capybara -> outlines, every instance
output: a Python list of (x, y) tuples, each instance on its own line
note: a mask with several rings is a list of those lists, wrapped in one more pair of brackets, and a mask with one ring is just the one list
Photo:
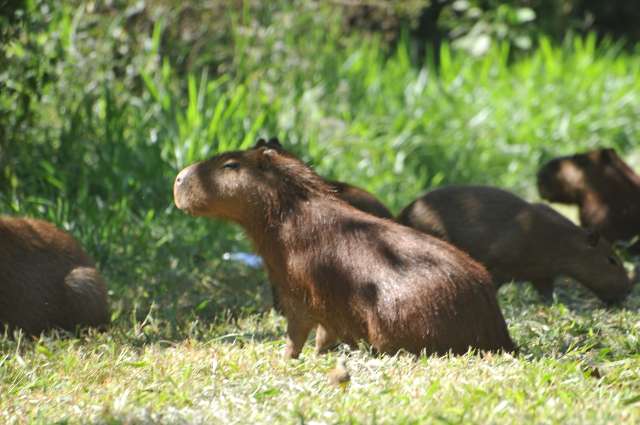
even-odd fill
[(543, 204), (531, 204), (513, 194), (497, 188), (480, 186), (450, 186), (433, 190), (407, 206), (398, 217), (399, 222), (452, 243), (486, 266), (498, 287), (503, 283), (511, 281), (531, 281), (539, 293), (547, 299), (552, 295), (554, 278), (561, 275), (572, 277), (593, 291), (598, 297), (607, 302), (619, 301), (625, 298), (631, 290), (631, 285), (624, 268), (609, 244), (596, 233), (591, 233), (577, 226), (556, 211)]
[(581, 225), (599, 232), (611, 242), (631, 239), (640, 234), (640, 178), (616, 153), (613, 149), (600, 149), (589, 152), (554, 159), (547, 163), (539, 170), (537, 178), (538, 188), (541, 197), (552, 202), (578, 205)]
[(110, 320), (107, 299), (107, 291), (105, 283), (96, 270), (93, 260), (85, 253), (78, 242), (70, 235), (47, 222), (33, 219), (0, 217), (0, 325), (9, 327), (9, 329), (20, 328), (30, 334), (37, 334), (47, 329), (58, 328), (73, 330), (78, 326), (97, 326), (106, 325)]
[(401, 349), (414, 353), (463, 353), (470, 349), (511, 351), (515, 349), (499, 307), (489, 275), (481, 265), (453, 246), (404, 226), (360, 211), (336, 196), (330, 185), (310, 168), (293, 156), (267, 146), (261, 146), (245, 151), (227, 152), (185, 168), (177, 176), (174, 185), (174, 199), (177, 207), (193, 215), (230, 220), (242, 226), (263, 258), (271, 281), (277, 286), (287, 323), (287, 345), (285, 357), (297, 358), (311, 329), (320, 324), (316, 342), (317, 352), (323, 351), (325, 342), (339, 339), (352, 346), (363, 339), (379, 352), (394, 353)]

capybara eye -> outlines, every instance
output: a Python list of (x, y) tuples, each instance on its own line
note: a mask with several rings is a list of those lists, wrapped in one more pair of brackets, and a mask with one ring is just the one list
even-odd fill
[(618, 266), (619, 264), (615, 257), (610, 256), (608, 257), (608, 261), (611, 265)]
[(222, 168), (229, 169), (237, 169), (240, 167), (240, 163), (233, 161), (229, 162), (228, 162), (223, 165)]

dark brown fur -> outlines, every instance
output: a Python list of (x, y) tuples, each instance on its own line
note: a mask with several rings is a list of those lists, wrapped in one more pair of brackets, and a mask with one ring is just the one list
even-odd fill
[(630, 239), (640, 234), (640, 178), (616, 153), (613, 149), (601, 149), (581, 154), (557, 158), (544, 165), (538, 173), (538, 187), (541, 197), (552, 202), (575, 204), (579, 207), (581, 225), (599, 232), (611, 242)]
[[(375, 196), (361, 188), (339, 181), (332, 181), (326, 180), (327, 184), (329, 185), (336, 196), (358, 209), (378, 217), (392, 219), (393, 215)], [(275, 149), (283, 155), (295, 158), (291, 153), (284, 149), (280, 142), (277, 138), (272, 138), (268, 140), (263, 139), (259, 139), (255, 147), (257, 149), (264, 147)], [(277, 287), (271, 281), (271, 291), (273, 303), (273, 308), (280, 313), (282, 313)]]
[(474, 186), (453, 186), (433, 190), (412, 203), (399, 214), (399, 222), (450, 242), (468, 253), (487, 267), (497, 285), (510, 281), (531, 281), (542, 296), (549, 297), (553, 290), (553, 279), (560, 275), (570, 276), (589, 288), (605, 301), (617, 301), (626, 297), (632, 287), (624, 268), (607, 242), (576, 226), (567, 219), (546, 205), (529, 203), (506, 191), (490, 187)]
[(20, 328), (33, 335), (51, 328), (59, 328), (73, 330), (78, 326), (96, 326), (108, 324), (109, 320), (106, 285), (96, 270), (92, 260), (73, 237), (47, 222), (30, 219), (0, 217), (0, 325), (8, 325), (11, 329)]
[(361, 188), (339, 181), (328, 181), (328, 184), (334, 189), (337, 196), (354, 207), (360, 210), (378, 217), (391, 219), (394, 217), (391, 213), (375, 196)]
[(265, 263), (271, 280), (278, 288), (288, 325), (287, 357), (294, 358), (298, 356), (312, 327), (320, 325), (316, 341), (316, 349), (322, 352), (328, 342), (339, 339), (353, 346), (360, 340), (368, 341), (377, 351), (393, 353), (402, 348), (410, 352), (445, 353), (463, 353), (470, 347), (482, 350), (513, 350), (514, 346), (510, 338), (488, 274), (483, 267), (449, 244), (384, 219), (361, 212), (337, 197), (331, 187), (308, 167), (292, 156), (266, 146), (245, 151), (225, 153), (181, 170), (174, 185), (174, 199), (178, 207), (194, 215), (232, 220), (244, 227)]

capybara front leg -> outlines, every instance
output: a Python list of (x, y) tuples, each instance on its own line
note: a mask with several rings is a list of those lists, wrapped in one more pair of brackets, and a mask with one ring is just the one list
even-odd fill
[(306, 321), (288, 318), (287, 329), (287, 342), (284, 355), (286, 359), (297, 359), (314, 324)]
[(316, 332), (316, 344), (315, 346), (316, 354), (323, 354), (327, 352), (331, 348), (337, 344), (337, 339), (336, 335), (332, 332), (327, 330), (324, 326), (318, 325)]
[(551, 301), (553, 297), (553, 293), (554, 287), (553, 280), (549, 279), (545, 279), (543, 280), (537, 280), (532, 282), (534, 287), (544, 301)]

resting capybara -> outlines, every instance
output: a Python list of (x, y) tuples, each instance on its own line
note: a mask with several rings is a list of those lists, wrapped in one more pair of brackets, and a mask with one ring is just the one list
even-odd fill
[(546, 205), (529, 203), (506, 191), (491, 187), (477, 186), (451, 186), (433, 190), (407, 206), (398, 217), (399, 222), (452, 243), (486, 266), (497, 286), (510, 281), (531, 281), (540, 294), (547, 299), (553, 293), (553, 279), (560, 275), (572, 277), (593, 291), (598, 297), (607, 302), (619, 301), (625, 298), (631, 290), (631, 285), (624, 268), (609, 244), (595, 233), (586, 232)]
[(67, 233), (44, 221), (32, 219), (0, 217), (0, 325), (21, 329), (30, 334), (37, 334), (44, 330), (55, 328), (73, 330), (78, 326), (98, 326), (107, 324), (110, 318), (108, 309), (106, 285), (98, 273), (91, 258), (85, 253), (77, 241)]
[(278, 287), (282, 306), (288, 323), (286, 357), (297, 358), (311, 329), (320, 324), (315, 348), (322, 352), (326, 341), (341, 340), (353, 346), (360, 340), (368, 341), (378, 352), (395, 353), (401, 348), (413, 353), (464, 353), (469, 347), (481, 350), (514, 350), (488, 274), (482, 266), (451, 245), (398, 224), (360, 211), (339, 198), (328, 184), (310, 168), (293, 156), (266, 146), (243, 151), (227, 152), (187, 167), (177, 175), (174, 186), (174, 199), (177, 207), (193, 215), (230, 220), (242, 226), (263, 258), (271, 281)]
[(613, 149), (602, 149), (554, 159), (547, 163), (539, 170), (537, 178), (539, 192), (541, 197), (551, 202), (577, 204), (579, 208), (581, 225), (597, 231), (611, 242), (630, 239), (640, 234), (640, 178), (616, 153)]

